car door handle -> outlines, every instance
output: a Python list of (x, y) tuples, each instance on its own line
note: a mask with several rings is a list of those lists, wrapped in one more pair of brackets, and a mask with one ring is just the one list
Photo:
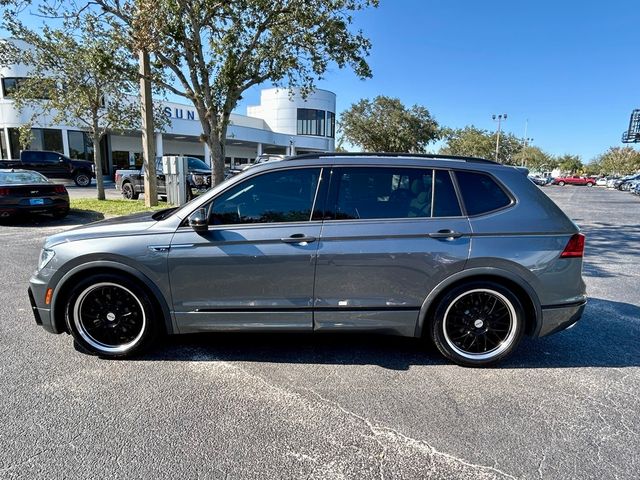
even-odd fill
[(457, 232), (449, 229), (442, 229), (444, 230), (440, 230), (437, 232), (427, 234), (430, 238), (441, 239), (453, 239), (461, 237), (463, 235), (461, 232)]
[(300, 234), (294, 234), (289, 237), (285, 237), (280, 239), (282, 242), (287, 243), (304, 243), (302, 242), (310, 243), (315, 241), (316, 237), (312, 236), (308, 236), (304, 234), (298, 233)]

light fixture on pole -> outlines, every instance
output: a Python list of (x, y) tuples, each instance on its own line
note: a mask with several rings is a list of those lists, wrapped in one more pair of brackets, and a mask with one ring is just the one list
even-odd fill
[(498, 122), (497, 133), (496, 146), (495, 157), (495, 161), (498, 162), (499, 154), (500, 132), (501, 134), (501, 123), (503, 120), (506, 121), (507, 117), (506, 113), (503, 114), (495, 115), (491, 115), (493, 120)]

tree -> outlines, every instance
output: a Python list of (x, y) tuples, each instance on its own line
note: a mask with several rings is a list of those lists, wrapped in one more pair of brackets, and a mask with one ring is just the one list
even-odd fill
[(35, 123), (44, 116), (51, 118), (51, 123), (73, 125), (87, 132), (92, 140), (98, 199), (105, 199), (102, 169), (102, 156), (100, 141), (108, 130), (123, 130), (137, 128), (139, 123), (139, 106), (134, 95), (136, 75), (129, 53), (103, 26), (96, 16), (89, 13), (80, 17), (63, 19), (60, 28), (44, 26), (39, 33), (24, 26), (15, 16), (5, 15), (5, 26), (15, 38), (24, 41), (25, 45), (17, 45), (6, 41), (0, 56), (0, 65), (25, 64), (30, 70), (29, 77), (23, 81), (12, 95), (17, 109), (32, 108), (33, 114), (30, 123)]
[(562, 171), (571, 174), (581, 173), (584, 167), (579, 155), (564, 154), (556, 159), (559, 167)]
[[(214, 184), (220, 183), (224, 177), (225, 139), (231, 113), (247, 88), (269, 81), (278, 86), (300, 87), (304, 96), (313, 90), (316, 78), (321, 78), (333, 61), (339, 68), (351, 67), (360, 78), (372, 76), (366, 60), (371, 44), (361, 31), (352, 33), (353, 12), (378, 4), (378, 0), (230, 0), (222, 2), (210, 0), (158, 0), (153, 2), (153, 15), (144, 22), (144, 33), (151, 39), (147, 47), (155, 66), (165, 68), (167, 75), (160, 84), (170, 92), (186, 98), (192, 102), (198, 114), (203, 131), (201, 140), (209, 146)], [(139, 22), (138, 3), (134, 0), (94, 0), (121, 27), (120, 31), (136, 31)]]
[[(449, 129), (444, 132), (445, 145), (440, 149), (440, 153), (447, 155), (453, 155), (470, 156), (488, 159), (495, 160), (496, 134), (489, 131), (480, 129), (474, 126), (468, 126), (462, 129)], [(500, 147), (498, 159), (500, 163), (511, 165), (519, 165), (517, 154), (523, 149), (523, 142), (512, 134), (504, 132), (502, 132), (500, 138)]]
[(601, 167), (602, 172), (609, 174), (614, 174), (619, 175), (632, 173), (640, 170), (640, 152), (632, 147), (628, 146), (623, 147), (611, 147), (605, 152), (597, 157), (596, 158)]
[(553, 157), (538, 147), (529, 145), (529, 146), (524, 147), (513, 156), (517, 164), (527, 167), (532, 172), (539, 172), (550, 171), (557, 167), (557, 163)]
[(364, 98), (342, 113), (339, 125), (341, 132), (341, 139), (359, 147), (366, 151), (379, 152), (425, 152), (428, 143), (439, 138), (440, 132), (437, 122), (432, 117), (427, 109), (421, 106), (415, 105), (408, 110), (399, 99), (382, 96), (378, 96), (372, 101)]

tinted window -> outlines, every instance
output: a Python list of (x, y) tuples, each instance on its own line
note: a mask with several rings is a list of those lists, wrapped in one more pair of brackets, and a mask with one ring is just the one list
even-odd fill
[(320, 168), (307, 168), (273, 172), (251, 177), (228, 190), (214, 200), (209, 215), (209, 223), (213, 225), (307, 221), (310, 219), (311, 211), (320, 173)]
[(433, 217), (461, 216), (461, 211), (453, 183), (449, 171), (437, 170), (435, 174), (434, 195), (434, 200)]
[(393, 168), (365, 168), (343, 168), (335, 170), (332, 181), (334, 184), (332, 198), (334, 199), (327, 215), (328, 218), (345, 219), (406, 218), (431, 216), (432, 188), (432, 170), (428, 169)]
[(474, 172), (469, 172), (457, 171), (456, 175), (459, 186), (466, 209), (468, 215), (475, 215), (492, 211), (501, 208), (510, 204), (511, 200), (499, 185), (488, 175)]
[(190, 158), (192, 157), (188, 158), (188, 169), (191, 170), (210, 170), (210, 167), (202, 160), (195, 158)]

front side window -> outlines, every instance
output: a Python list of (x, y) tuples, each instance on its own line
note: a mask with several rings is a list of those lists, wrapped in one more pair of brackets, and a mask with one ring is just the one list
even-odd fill
[(302, 135), (325, 136), (325, 110), (305, 109), (297, 109), (297, 134)]
[(488, 175), (479, 172), (457, 171), (456, 176), (466, 210), (468, 215), (476, 215), (493, 211), (505, 207), (511, 203), (511, 199), (499, 185)]
[(209, 225), (218, 225), (309, 221), (321, 170), (320, 168), (302, 168), (304, 169), (281, 170), (255, 176), (241, 182), (214, 199), (209, 208)]

